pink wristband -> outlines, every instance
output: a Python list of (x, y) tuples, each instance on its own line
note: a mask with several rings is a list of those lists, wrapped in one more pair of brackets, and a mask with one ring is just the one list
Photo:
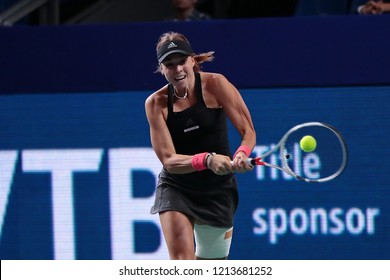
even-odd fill
[(245, 145), (241, 145), (236, 151), (233, 157), (233, 160), (239, 152), (243, 152), (249, 157), (251, 153), (251, 149), (247, 146)]
[(205, 159), (208, 154), (206, 151), (205, 153), (203, 153), (195, 154), (192, 158), (192, 159), (191, 163), (193, 168), (197, 171), (201, 171), (207, 169), (206, 162), (205, 164)]

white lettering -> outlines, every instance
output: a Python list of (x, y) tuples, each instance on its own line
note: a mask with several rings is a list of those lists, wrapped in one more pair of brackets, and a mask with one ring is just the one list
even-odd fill
[(340, 208), (335, 208), (330, 211), (330, 221), (334, 223), (335, 227), (331, 227), (330, 229), (330, 233), (335, 235), (342, 234), (344, 230), (345, 227), (343, 222), (339, 216), (343, 214), (345, 212)]
[(22, 153), (22, 169), (26, 172), (47, 172), (51, 173), (52, 181), (53, 220), (54, 239), (55, 259), (66, 259), (70, 260), (75, 259), (74, 214), (73, 201), (73, 172), (97, 172), (99, 168), (103, 150), (99, 149), (75, 149), (73, 150), (67, 149), (65, 150), (24, 150)]
[(271, 244), (273, 244), (277, 243), (277, 239), (278, 235), (284, 235), (287, 229), (287, 216), (285, 210), (281, 208), (276, 208), (278, 209), (270, 209), (269, 217), (270, 221), (270, 230), (269, 228), (270, 234), (270, 240)]
[[(295, 208), (297, 209), (293, 209), (290, 214), (290, 220), (289, 218), (290, 223), (291, 231), (296, 234), (300, 235), (305, 233), (307, 231), (308, 223), (308, 218), (307, 214), (305, 210), (300, 208)], [(299, 220), (299, 223), (296, 221)]]
[(349, 232), (353, 234), (359, 234), (364, 230), (365, 224), (365, 216), (363, 212), (358, 208), (352, 208), (347, 212), (346, 217), (346, 225)]
[[(289, 231), (296, 235), (310, 234), (315, 235), (319, 234), (324, 235), (330, 234), (335, 235), (340, 235), (346, 232), (352, 235), (360, 235), (364, 233), (364, 229), (367, 228), (366, 233), (370, 235), (375, 234), (375, 218), (379, 216), (380, 209), (376, 208), (367, 208), (365, 211), (357, 207), (346, 210), (339, 208), (333, 208), (328, 211), (322, 208), (314, 208), (307, 210), (300, 208), (294, 208), (289, 212), (282, 208), (272, 208), (268, 209), (262, 208), (257, 208), (253, 211), (252, 216), (254, 222), (253, 233), (256, 235), (269, 235), (269, 242), (272, 244), (277, 244), (281, 236), (285, 235)], [(328, 223), (332, 224), (329, 227)], [(321, 229), (319, 233), (318, 228)]]
[(320, 174), (319, 170), (321, 166), (320, 159), (315, 153), (310, 153), (305, 156), (304, 158), (303, 167), (303, 171), (306, 176), (307, 177), (313, 179), (318, 179), (320, 178)]
[[(316, 179), (320, 178), (321, 162), (320, 157), (315, 153), (308, 153), (303, 155), (298, 143), (294, 143), (292, 150), (292, 154), (290, 156), (292, 161), (288, 166), (297, 174), (303, 176), (307, 178)], [(266, 167), (262, 165), (258, 165), (256, 168), (256, 176), (257, 180), (272, 180), (274, 181), (282, 179), (287, 181), (293, 179), (293, 176), (285, 172), (279, 170), (275, 168)], [(271, 144), (270, 146), (263, 146), (265, 145), (255, 146), (254, 151), (255, 157), (259, 157), (275, 147), (275, 144)], [(270, 155), (263, 160), (270, 163), (274, 165), (283, 166), (280, 158), (279, 151)], [(283, 173), (281, 177), (279, 176), (280, 172)]]
[(9, 197), (11, 190), (11, 186), (13, 179), (16, 161), (17, 161), (17, 151), (0, 151), (0, 175), (1, 173), (0, 182), (0, 238), (2, 232), (4, 220), (8, 202)]
[[(276, 153), (272, 154), (271, 154), (267, 160), (269, 160), (270, 163), (274, 165), (280, 165), (279, 162), (279, 154), (274, 154)], [(278, 180), (279, 176), (279, 170), (275, 168), (272, 168), (269, 170), (271, 174), (270, 173), (270, 178), (273, 180)], [(272, 144), (270, 148), (270, 149), (274, 149), (275, 145)]]
[[(320, 225), (322, 234), (326, 234), (328, 229), (327, 216), (326, 210), (322, 208), (317, 208), (319, 209), (311, 209), (310, 212), (310, 229), (312, 234), (317, 234), (317, 230), (319, 224)], [(320, 220), (318, 223), (317, 218), (320, 218)]]
[(252, 216), (253, 219), (257, 225), (257, 226), (253, 228), (253, 233), (256, 235), (261, 235), (267, 232), (268, 228), (268, 224), (267, 224), (266, 220), (264, 220), (263, 216), (265, 216), (267, 212), (266, 209), (262, 208), (258, 208), (254, 210)]
[(152, 206), (154, 199), (154, 195), (147, 198), (133, 198), (132, 193), (133, 188), (132, 177), (132, 170), (145, 170), (151, 172), (157, 180), (158, 175), (161, 170), (161, 164), (152, 149), (148, 148), (123, 148), (121, 149), (110, 149), (109, 154), (110, 180), (111, 237), (112, 249), (112, 258), (117, 260), (124, 259), (145, 259), (168, 258), (165, 242), (160, 240), (160, 248), (152, 254), (139, 253), (135, 254), (135, 247), (133, 225), (134, 221), (152, 221), (159, 229), (159, 219), (158, 215), (150, 215), (148, 208), (146, 212), (145, 205)]
[(367, 224), (367, 233), (371, 235), (375, 233), (375, 217), (379, 215), (380, 214), (380, 210), (377, 208), (367, 208), (366, 210), (366, 214), (367, 220), (366, 218)]
[(298, 144), (295, 144), (294, 147), (294, 153), (293, 157), (294, 163), (294, 172), (299, 175), (303, 175), (302, 172), (301, 166), (302, 162), (302, 155), (301, 150)]

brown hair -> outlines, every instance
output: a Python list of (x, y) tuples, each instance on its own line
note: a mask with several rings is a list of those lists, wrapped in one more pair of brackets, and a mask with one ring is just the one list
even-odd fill
[[(168, 41), (171, 41), (178, 40), (187, 42), (189, 45), (189, 42), (187, 38), (182, 34), (175, 32), (170, 31), (163, 34), (159, 37), (156, 48), (156, 52), (161, 46), (161, 45)], [(193, 57), (195, 61), (194, 70), (196, 72), (200, 72), (201, 70), (201, 64), (206, 61), (212, 61), (214, 58), (214, 51), (209, 51), (209, 52), (198, 54), (193, 53), (192, 57)], [(161, 72), (160, 69), (160, 65), (158, 65), (157, 68), (156, 72)]]

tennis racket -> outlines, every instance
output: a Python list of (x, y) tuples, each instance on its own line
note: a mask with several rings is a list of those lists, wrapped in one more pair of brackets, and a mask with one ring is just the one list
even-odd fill
[[(307, 182), (326, 182), (334, 179), (340, 175), (346, 167), (348, 158), (347, 147), (342, 135), (333, 127), (327, 124), (319, 122), (306, 122), (298, 125), (290, 129), (275, 146), (271, 146), (269, 150), (258, 157), (248, 159), (248, 163), (254, 166), (257, 165), (276, 168), (286, 173), (299, 180)], [(307, 153), (300, 148), (300, 140), (307, 135), (314, 137), (317, 143), (315, 150)], [(262, 160), (268, 157), (270, 159), (266, 161)]]

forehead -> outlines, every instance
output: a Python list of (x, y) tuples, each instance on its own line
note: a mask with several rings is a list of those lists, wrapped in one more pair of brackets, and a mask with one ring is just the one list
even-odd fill
[(179, 53), (174, 53), (170, 55), (169, 56), (161, 62), (164, 64), (171, 63), (175, 63), (180, 61), (185, 58), (188, 57), (187, 55)]

